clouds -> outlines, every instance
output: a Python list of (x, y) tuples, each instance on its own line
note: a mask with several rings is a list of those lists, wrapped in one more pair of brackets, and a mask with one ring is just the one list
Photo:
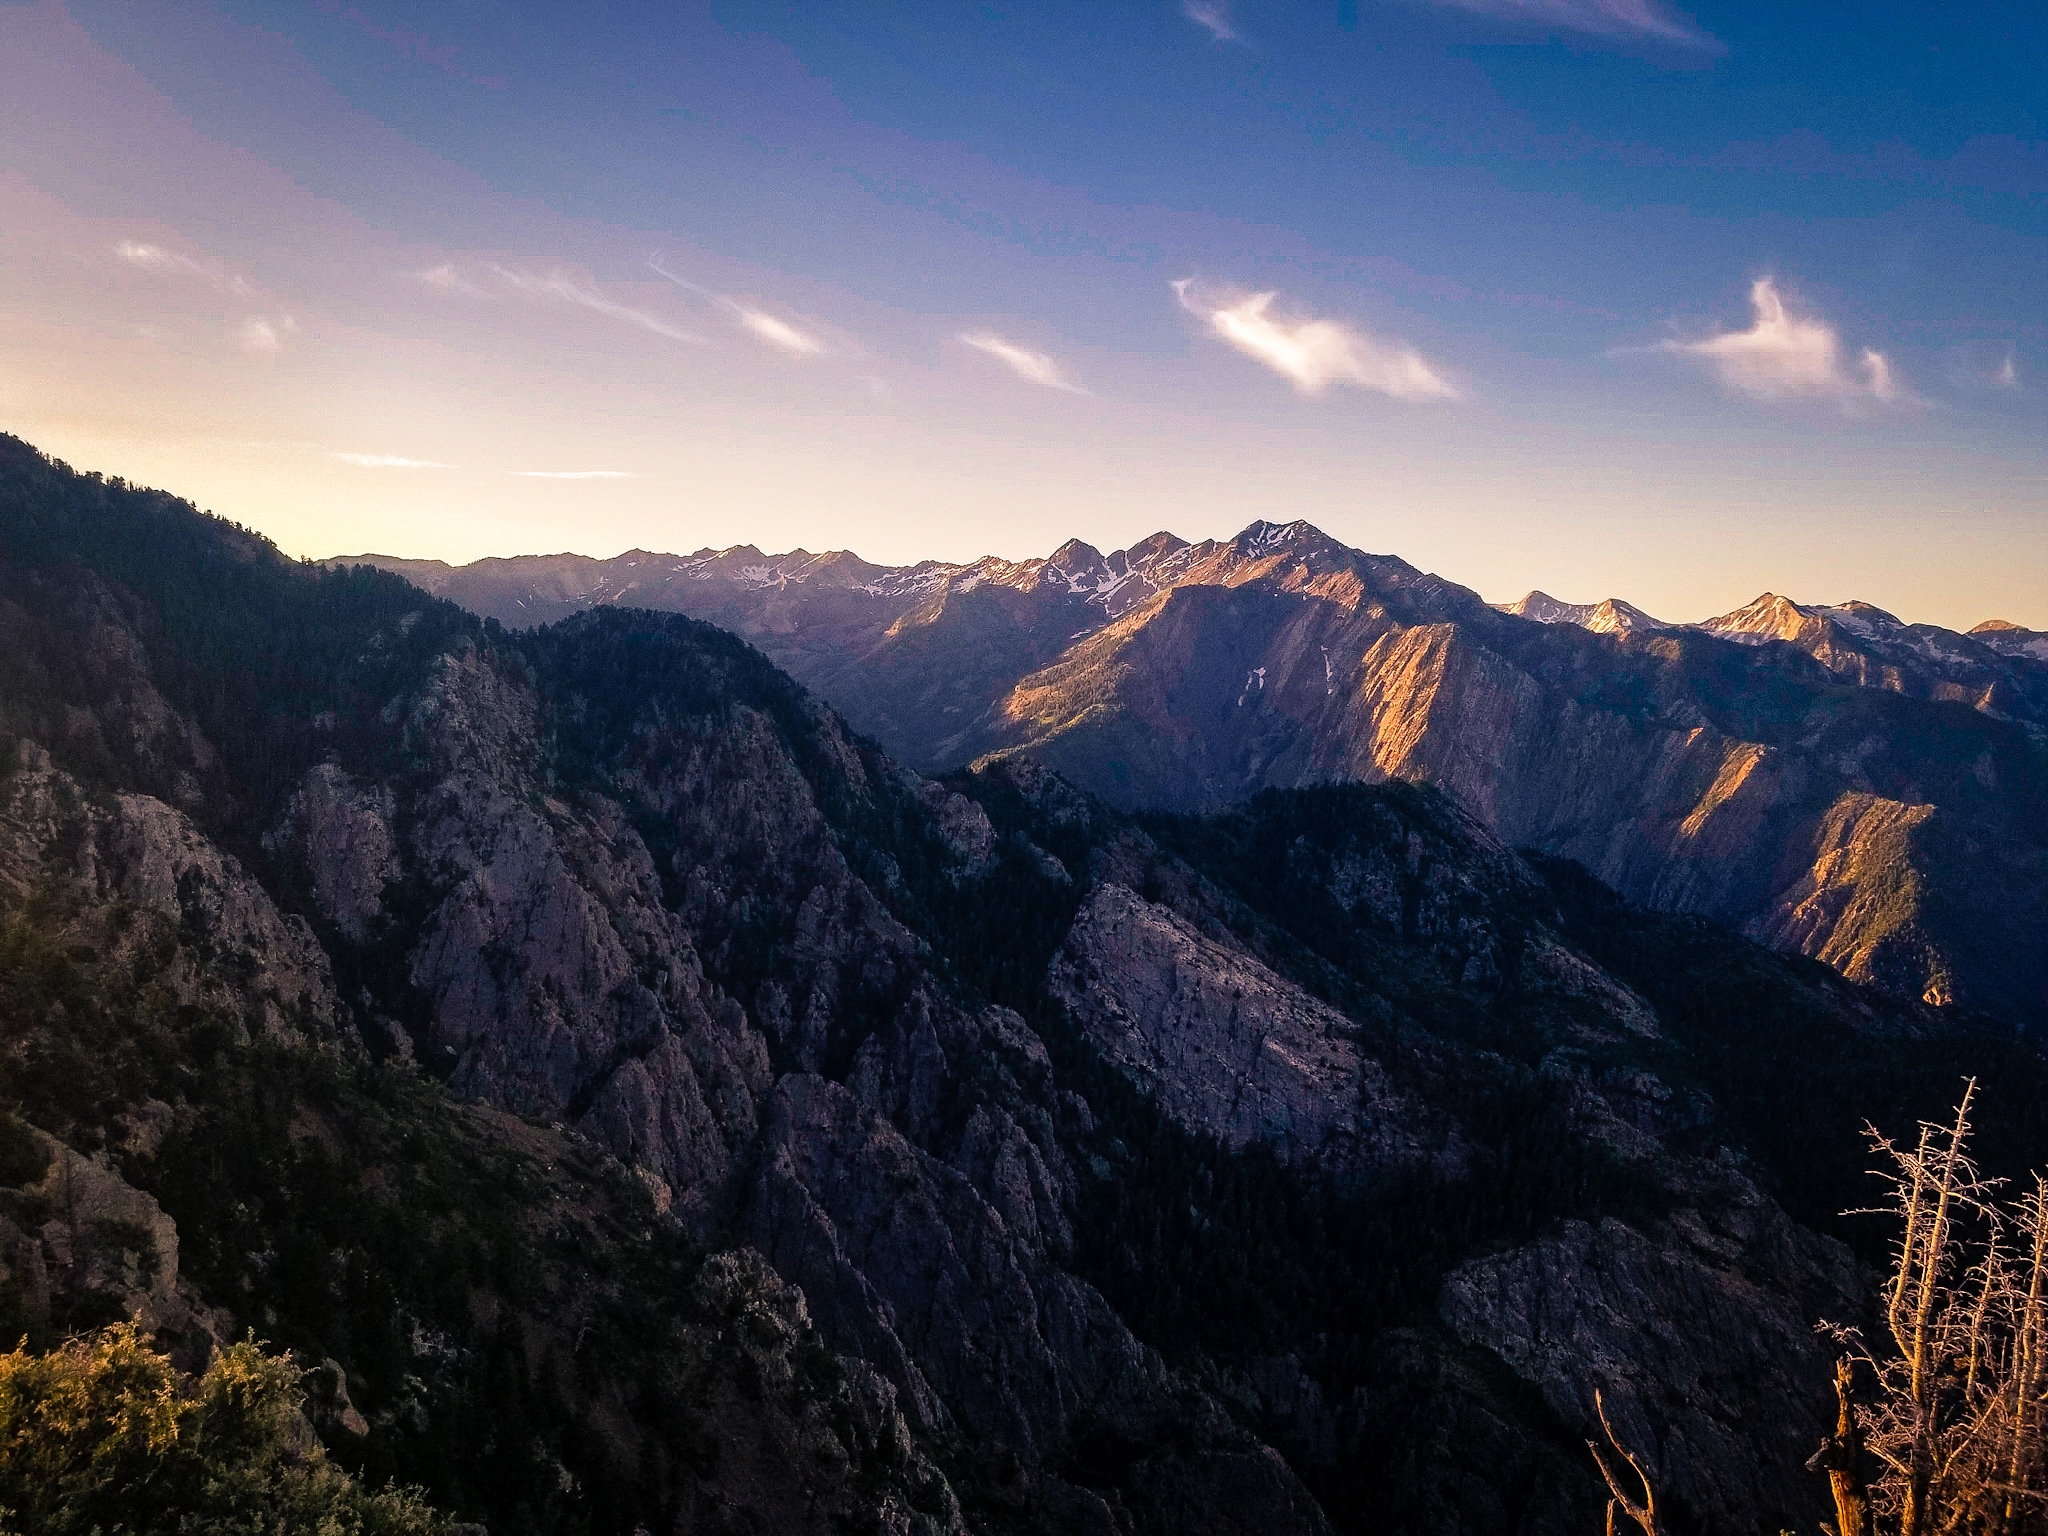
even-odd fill
[[(171, 249), (159, 243), (128, 238), (116, 242), (113, 254), (127, 267), (152, 276), (197, 283), (213, 293), (232, 300), (263, 302), (251, 284), (244, 278), (225, 269), (218, 262)], [(286, 337), (298, 329), (296, 318), (279, 308), (270, 313), (247, 315), (232, 329), (238, 347), (252, 356), (269, 357), (283, 350)]]
[(387, 454), (379, 454), (343, 451), (332, 451), (330, 457), (353, 466), (370, 468), (445, 469), (454, 467), (446, 463)]
[(705, 338), (653, 312), (613, 299), (591, 280), (558, 267), (533, 272), (492, 262), (470, 271), (448, 262), (412, 274), (417, 280), (439, 293), (486, 300), (513, 298), (546, 305), (577, 308), (660, 338), (688, 345), (703, 345)]
[(1728, 391), (1764, 402), (1815, 400), (1851, 404), (1863, 401), (1890, 403), (1904, 398), (1904, 392), (1887, 357), (1866, 346), (1852, 365), (1845, 362), (1839, 333), (1821, 317), (1794, 312), (1771, 277), (1756, 278), (1751, 287), (1752, 324), (1747, 330), (1726, 332), (1696, 341), (1666, 341), (1659, 350), (1698, 362), (1710, 368)]
[(489, 296), (487, 290), (465, 277), (459, 268), (452, 263), (443, 263), (413, 274), (419, 281), (440, 292), (461, 294), (466, 296), (480, 298)]
[(764, 311), (743, 306), (735, 306), (739, 323), (753, 336), (771, 346), (797, 357), (814, 356), (824, 351), (823, 343), (813, 336), (790, 323)]
[(1644, 39), (1721, 52), (1720, 42), (1682, 22), (1654, 0), (1433, 0), (1438, 5), (1492, 17), (1608, 37)]
[[(394, 454), (328, 450), (328, 457), (355, 467), (377, 469), (432, 470), (452, 470), (462, 467), (451, 463)], [(519, 478), (571, 481), (644, 479), (640, 472), (615, 469), (580, 469), (576, 470), (495, 470)]]
[[(593, 284), (558, 269), (534, 275), (493, 263), (488, 270), (506, 290), (521, 296), (578, 307), (660, 337), (685, 344), (702, 344), (706, 339), (656, 315), (609, 298)], [(462, 281), (457, 273), (452, 284), (440, 276), (450, 269), (438, 268), (421, 276), (432, 285), (446, 288)]]
[(801, 359), (820, 355), (828, 349), (822, 339), (797, 325), (757, 306), (714, 291), (675, 274), (658, 260), (649, 258), (647, 266), (671, 284), (710, 300), (721, 308), (755, 339), (790, 356)]
[(1241, 41), (1233, 22), (1229, 0), (1184, 0), (1181, 8), (1183, 16), (1208, 31), (1216, 42), (1232, 42)]
[[(897, 403), (896, 382), (873, 370), (873, 352), (857, 339), (774, 306), (715, 291), (648, 256), (645, 268), (696, 301), (672, 316), (569, 268), (495, 262), (445, 263), (411, 275), (433, 291), (494, 302), (555, 306), (577, 310), (667, 341), (732, 349), (721, 333), (799, 363), (828, 358), (846, 366), (844, 382), (885, 405)], [(1169, 284), (1175, 302), (1203, 334), (1280, 377), (1305, 401), (1321, 400), (1336, 390), (1354, 389), (1411, 405), (1457, 402), (1469, 391), (1463, 373), (1399, 336), (1383, 335), (1348, 317), (1308, 311), (1279, 289), (1215, 283), (1188, 276)], [(1748, 326), (1614, 351), (1649, 351), (1702, 368), (1732, 395), (1762, 403), (1825, 402), (1853, 412), (1920, 403), (1891, 357), (1874, 348), (1849, 346), (1829, 321), (1804, 309), (1768, 275), (1750, 285), (1752, 316)], [(983, 324), (952, 333), (952, 339), (1038, 389), (1089, 397), (1062, 357)], [(205, 264), (166, 247), (126, 242), (121, 260), (142, 272), (198, 277)], [(240, 340), (251, 353), (275, 352), (287, 344), (291, 322), (258, 315), (244, 324)], [(2015, 388), (2018, 364), (1998, 355), (1979, 363), (1972, 387)], [(581, 479), (631, 478), (630, 470), (505, 470), (534, 478)]]
[(982, 330), (960, 334), (957, 339), (964, 344), (994, 358), (1023, 379), (1047, 388), (1079, 394), (1088, 393), (1068, 378), (1060, 364), (1052, 357), (1005, 338), (991, 331)]
[(272, 355), (283, 349), (283, 332), (296, 328), (289, 319), (277, 323), (264, 316), (252, 316), (243, 321), (237, 332), (239, 343), (246, 352), (259, 355)]
[[(1609, 38), (1646, 40), (1717, 52), (1724, 51), (1719, 41), (1689, 25), (1656, 0), (1428, 0), (1439, 7), (1515, 22)], [(1231, 0), (1182, 0), (1181, 15), (1205, 30), (1218, 43), (1243, 42), (1235, 21)]]
[(1345, 384), (1410, 402), (1455, 401), (1460, 393), (1428, 359), (1407, 343), (1382, 339), (1341, 321), (1275, 313), (1279, 295), (1272, 291), (1249, 293), (1233, 289), (1211, 290), (1190, 277), (1171, 284), (1181, 308), (1203, 320), (1207, 333), (1284, 377), (1304, 396), (1321, 396), (1332, 384)]
[(127, 264), (145, 271), (175, 275), (206, 277), (206, 268), (194, 258), (174, 252), (154, 243), (125, 239), (117, 243), (115, 250), (118, 257)]

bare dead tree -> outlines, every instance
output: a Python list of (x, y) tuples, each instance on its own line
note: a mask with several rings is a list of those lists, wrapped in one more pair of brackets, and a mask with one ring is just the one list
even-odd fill
[(1596, 1441), (1588, 1439), (1587, 1446), (1610, 1492), (1606, 1515), (1607, 1536), (1615, 1536), (1617, 1511), (1624, 1513), (1640, 1528), (1644, 1536), (1658, 1536), (1654, 1488), (1641, 1463), (1621, 1444), (1608, 1419), (1600, 1390), (1595, 1390), (1596, 1413), (1610, 1447), (1627, 1465), (1641, 1489), (1640, 1502), (1626, 1492), (1606, 1454)]
[[(1837, 1365), (1837, 1432), (1808, 1466), (1828, 1472), (1840, 1536), (2019, 1536), (2048, 1528), (2048, 1466), (2043, 1463), (2048, 1418), (2048, 1186), (2037, 1176), (2031, 1196), (2011, 1206), (1999, 1200), (2000, 1182), (1985, 1178), (1968, 1152), (1975, 1081), (1971, 1081), (1951, 1122), (1923, 1123), (1910, 1149), (1870, 1131), (1890, 1197), (1880, 1209), (1900, 1224), (1884, 1295), (1885, 1348), (1869, 1349), (1854, 1330), (1828, 1325), (1851, 1352)], [(1853, 1391), (1859, 1368), (1873, 1385), (1861, 1404)], [(1876, 1470), (1866, 1486), (1861, 1475), (1867, 1462)]]
[[(1889, 1198), (1873, 1212), (1895, 1219), (1899, 1230), (1881, 1299), (1885, 1326), (1876, 1346), (1851, 1327), (1821, 1324), (1845, 1349), (1835, 1371), (1836, 1429), (1806, 1466), (1828, 1476), (1836, 1517), (1831, 1536), (2048, 1536), (2048, 1176), (2036, 1174), (2024, 1199), (2002, 1199), (2002, 1181), (1985, 1177), (1968, 1151), (1976, 1083), (1970, 1080), (1950, 1121), (1922, 1123), (1910, 1147), (1867, 1127)], [(1647, 1536), (1659, 1536), (1655, 1492), (1644, 1465), (1618, 1441), (1597, 1391), (1596, 1412), (1608, 1446), (1586, 1442), (1608, 1489), (1607, 1536), (1623, 1514)]]
[(1838, 1406), (1837, 1430), (1807, 1464), (1807, 1471), (1826, 1471), (1837, 1514), (1834, 1536), (1866, 1536), (1869, 1529), (1869, 1502), (1863, 1479), (1864, 1439), (1853, 1396), (1854, 1362), (1845, 1356), (1837, 1360), (1835, 1382)]

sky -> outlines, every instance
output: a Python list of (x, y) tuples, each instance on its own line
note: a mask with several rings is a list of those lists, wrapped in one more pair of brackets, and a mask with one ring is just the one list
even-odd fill
[(1805, 602), (1871, 601), (1907, 619), (1964, 628), (1993, 616), (2048, 630), (2048, 7), (2033, 0), (1859, 7), (1613, 0), (1145, 0), (1122, 3), (544, 3), (540, 0), (0, 0), (0, 426), (81, 467), (170, 488), (309, 557), (368, 551), (455, 561), (525, 552), (844, 547), (881, 562), (1045, 554), (1071, 536), (1113, 550), (1163, 528), (1194, 539), (1296, 517), (1504, 600), (1538, 587), (1570, 602), (1621, 596), (1668, 620), (1702, 619), (1772, 590)]

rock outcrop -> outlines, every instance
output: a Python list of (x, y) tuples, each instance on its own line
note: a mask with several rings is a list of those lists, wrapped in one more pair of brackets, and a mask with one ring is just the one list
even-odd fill
[(1120, 884), (1102, 883), (1078, 913), (1049, 975), (1049, 994), (1072, 1013), (1090, 1042), (1108, 1061), (1143, 1087), (1174, 1120), (1237, 1148), (1253, 1142), (1274, 1149), (1284, 1161), (1310, 1161), (1352, 1175), (1416, 1152), (1408, 1140), (1421, 1114), (1389, 1091), (1382, 1069), (1359, 1049), (1358, 1030), (1342, 1013), (1280, 977), (1244, 950), (1212, 939), (1169, 908), (1145, 901)]

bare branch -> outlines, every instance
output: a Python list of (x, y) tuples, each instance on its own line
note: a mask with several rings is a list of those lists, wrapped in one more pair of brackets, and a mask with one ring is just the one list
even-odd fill
[(1609, 1536), (1613, 1533), (1615, 1512), (1618, 1506), (1647, 1536), (1658, 1536), (1653, 1485), (1639, 1461), (1618, 1439), (1607, 1417), (1601, 1392), (1595, 1388), (1596, 1413), (1609, 1444), (1624, 1460), (1643, 1490), (1640, 1503), (1624, 1492), (1619, 1479), (1600, 1446), (1589, 1438), (1587, 1445), (1611, 1494), (1607, 1515)]

